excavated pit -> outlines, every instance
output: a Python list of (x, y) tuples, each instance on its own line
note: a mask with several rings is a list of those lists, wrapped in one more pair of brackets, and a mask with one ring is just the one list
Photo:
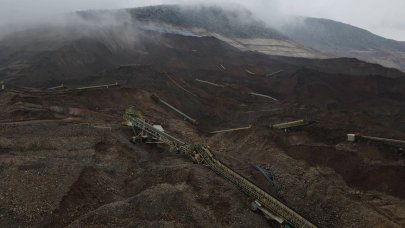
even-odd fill
[[(358, 151), (349, 151), (339, 150), (335, 147), (327, 146), (303, 146), (287, 146), (286, 153), (294, 159), (306, 161), (308, 165), (326, 167), (333, 169), (337, 174), (341, 175), (348, 185), (363, 190), (373, 190), (383, 192), (404, 199), (405, 195), (403, 191), (405, 185), (402, 181), (405, 177), (404, 167), (400, 165), (396, 164), (395, 160), (390, 162), (394, 163), (385, 165), (384, 162), (379, 163), (377, 162), (371, 164), (364, 162), (358, 154)], [(371, 150), (374, 148), (368, 148)]]

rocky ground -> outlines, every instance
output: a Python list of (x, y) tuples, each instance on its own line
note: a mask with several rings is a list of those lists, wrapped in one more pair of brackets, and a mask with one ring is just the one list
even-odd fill
[[(0, 92), (0, 179), (0, 227), (110, 227), (114, 226), (181, 227), (199, 226), (204, 227), (263, 227), (272, 225), (259, 214), (252, 212), (249, 208), (250, 199), (233, 186), (206, 168), (191, 162), (188, 158), (173, 154), (164, 147), (129, 143), (132, 131), (120, 124), (125, 109), (132, 104), (154, 123), (163, 125), (166, 131), (190, 143), (204, 143), (210, 146), (220, 159), (321, 227), (400, 227), (405, 225), (404, 188), (404, 157), (398, 152), (398, 148), (370, 142), (346, 143), (346, 133), (358, 132), (404, 139), (402, 109), (404, 105), (395, 89), (390, 87), (390, 96), (372, 100), (356, 98), (354, 102), (350, 97), (358, 91), (346, 87), (346, 97), (336, 97), (333, 91), (310, 90), (318, 86), (297, 75), (269, 79), (268, 86), (281, 101), (275, 102), (265, 98), (251, 96), (248, 92), (264, 87), (262, 78), (247, 86), (238, 84), (238, 77), (253, 77), (249, 75), (241, 75), (222, 83), (227, 86), (221, 88), (199, 83), (190, 78), (175, 75), (168, 79), (166, 75), (143, 69), (142, 75), (132, 79), (133, 86), (107, 89), (52, 91), (24, 88), (10, 88)], [(193, 126), (151, 99), (152, 92), (156, 94), (197, 119), (200, 125)], [(288, 131), (270, 129), (268, 125), (300, 118), (316, 120), (317, 124)], [(211, 135), (209, 131), (244, 126), (252, 124), (251, 130)], [(260, 165), (268, 170), (275, 182), (269, 183), (252, 165)], [(121, 78), (140, 70), (136, 68), (113, 71), (115, 78)], [(374, 92), (362, 82), (364, 93), (372, 98)], [(323, 80), (324, 85), (334, 83), (332, 75)], [(383, 105), (390, 107), (380, 113), (375, 110)], [(324, 91), (323, 97), (313, 96)], [(143, 89), (136, 85), (140, 79)], [(363, 104), (355, 109), (354, 104)]]
[[(131, 129), (121, 125), (123, 112), (130, 106), (134, 106), (151, 122), (162, 125), (166, 131), (189, 143), (203, 143), (210, 146), (218, 158), (298, 212), (321, 227), (405, 227), (404, 185), (405, 159), (399, 147), (364, 141), (348, 143), (345, 134), (354, 133), (405, 140), (405, 75), (399, 71), (351, 59), (313, 60), (262, 55), (256, 52), (243, 52), (214, 37), (201, 37), (145, 32), (136, 35), (136, 40), (126, 46), (120, 42), (123, 37), (101, 30), (103, 36), (72, 38), (45, 33), (36, 40), (36, 31), (30, 37), (22, 34), (18, 42), (10, 38), (2, 46), (17, 47), (1, 53), (0, 78), (5, 81), (6, 90), (0, 90), (0, 227), (130, 227), (135, 226), (160, 227), (264, 227), (273, 225), (249, 209), (250, 199), (233, 186), (206, 168), (193, 163), (187, 158), (172, 153), (162, 146), (130, 143)], [(180, 116), (150, 99), (153, 93), (197, 120), (199, 124), (195, 126), (185, 122)], [(315, 124), (286, 131), (271, 129), (270, 125), (298, 119), (312, 120)], [(117, 82), (121, 84), (119, 88), (77, 90), (72, 88)], [(251, 125), (252, 129), (211, 135), (212, 131)], [(254, 165), (265, 167), (274, 180), (270, 184)], [(46, 89), (62, 83), (70, 89), (53, 91)], [(257, 92), (272, 97), (277, 100), (250, 95)], [(202, 83), (196, 79), (212, 82), (218, 86)]]

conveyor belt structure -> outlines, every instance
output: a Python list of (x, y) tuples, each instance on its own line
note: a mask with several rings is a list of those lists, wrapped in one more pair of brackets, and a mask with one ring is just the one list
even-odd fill
[(173, 150), (175, 150), (179, 153), (189, 156), (193, 161), (207, 167), (236, 186), (247, 195), (252, 198), (261, 211), (267, 216), (281, 223), (285, 227), (316, 227), (315, 225), (281, 202), (266, 192), (249, 180), (217, 159), (208, 146), (197, 144), (198, 145), (188, 144), (179, 139), (164, 132), (156, 128), (145, 120), (134, 115), (132, 111), (127, 111), (124, 115), (127, 125), (133, 127), (135, 135), (133, 139), (135, 141), (140, 139), (136, 137), (142, 136), (145, 139), (166, 144)]

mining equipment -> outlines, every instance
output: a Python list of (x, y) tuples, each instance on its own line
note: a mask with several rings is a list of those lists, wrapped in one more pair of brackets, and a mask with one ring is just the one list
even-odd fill
[(254, 76), (257, 74), (251, 71), (246, 69), (246, 70), (244, 71), (250, 75)]
[(270, 126), (270, 128), (285, 130), (293, 128), (301, 127), (302, 126), (307, 126), (316, 123), (315, 121), (310, 121), (302, 119), (303, 120), (298, 120), (284, 123), (276, 124)]
[(134, 134), (132, 141), (135, 142), (151, 142), (162, 143), (169, 146), (170, 150), (189, 157), (194, 162), (202, 165), (210, 169), (220, 176), (227, 180), (236, 186), (253, 200), (252, 209), (259, 211), (267, 218), (272, 221), (277, 221), (281, 227), (316, 227), (315, 225), (281, 202), (240, 174), (227, 166), (215, 157), (208, 146), (200, 144), (188, 144), (154, 126), (149, 122), (143, 118), (143, 116), (132, 107), (129, 107), (123, 116), (125, 125), (132, 127)]
[(114, 82), (116, 83), (110, 84), (101, 85), (89, 86), (77, 88), (74, 89), (76, 90), (83, 90), (92, 89), (105, 88), (109, 89), (108, 88), (118, 87), (120, 86), (118, 82)]
[(196, 81), (202, 83), (210, 85), (216, 87), (220, 88), (224, 88), (226, 86), (215, 83), (203, 80), (197, 79), (195, 79)]
[(189, 116), (173, 106), (167, 102), (163, 100), (158, 96), (155, 94), (154, 93), (151, 97), (156, 103), (160, 103), (164, 105), (175, 112), (181, 115), (184, 119), (188, 121), (192, 124), (196, 125), (198, 124), (197, 120), (194, 119)]
[(49, 88), (46, 90), (57, 90), (66, 89), (67, 87), (62, 83), (61, 85)]
[(251, 92), (250, 95), (255, 96), (267, 98), (274, 101), (278, 102), (279, 100), (275, 98), (268, 95), (261, 94), (253, 92)]
[(254, 167), (255, 168), (262, 174), (273, 187), (275, 187), (274, 178), (269, 172), (269, 171), (265, 169), (258, 165), (253, 165)]
[(219, 130), (211, 132), (211, 134), (225, 133), (229, 132), (233, 132), (238, 131), (247, 130), (252, 128), (252, 125), (250, 125), (246, 127), (235, 128), (231, 129)]
[(267, 77), (271, 77), (279, 74), (283, 72), (284, 72), (284, 70), (281, 70), (277, 71), (273, 73), (266, 75)]
[(402, 140), (385, 138), (370, 136), (368, 136), (360, 134), (347, 134), (347, 140), (350, 142), (362, 141), (366, 141), (380, 143), (394, 147), (396, 150), (396, 154), (400, 157), (401, 157), (405, 156), (405, 140)]
[(401, 140), (384, 138), (379, 137), (367, 136), (359, 134), (348, 134), (347, 137), (348, 141), (353, 142), (354, 142), (361, 139), (370, 141), (379, 142), (386, 144), (397, 146), (405, 147), (405, 140)]

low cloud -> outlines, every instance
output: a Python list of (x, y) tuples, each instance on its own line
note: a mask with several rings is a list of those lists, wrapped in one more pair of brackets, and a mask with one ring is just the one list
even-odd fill
[(38, 20), (47, 21), (52, 20), (57, 15), (68, 13), (73, 11), (95, 9), (113, 9), (151, 5), (164, 4), (194, 4), (199, 3), (220, 5), (224, 7), (232, 6), (236, 4), (242, 5), (252, 11), (259, 18), (274, 26), (279, 25), (290, 19), (292, 15), (327, 18), (340, 21), (370, 30), (375, 33), (390, 38), (405, 40), (405, 31), (401, 26), (405, 20), (405, 15), (403, 11), (405, 8), (405, 1), (401, 0), (390, 0), (389, 2), (382, 0), (304, 0), (251, 0), (247, 1), (243, 0), (140, 0), (32, 0), (0, 0), (0, 26), (2, 25), (1, 31), (11, 30), (16, 23), (23, 24), (31, 23)]

